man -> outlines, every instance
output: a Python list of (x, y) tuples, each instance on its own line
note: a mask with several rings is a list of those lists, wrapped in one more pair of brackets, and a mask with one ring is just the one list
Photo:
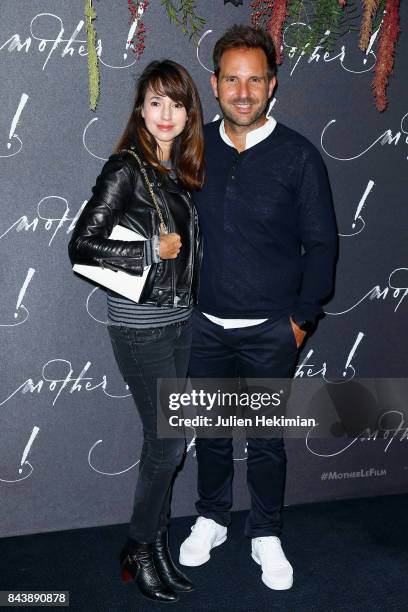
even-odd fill
[[(214, 71), (210, 84), (223, 112), (223, 120), (205, 125), (206, 153), (206, 181), (203, 189), (195, 198), (204, 240), (204, 252), (201, 273), (198, 306), (193, 315), (193, 342), (189, 373), (192, 378), (293, 378), (300, 345), (322, 311), (321, 302), (331, 292), (337, 244), (337, 234), (328, 179), (320, 153), (305, 137), (265, 114), (276, 84), (276, 59), (272, 41), (262, 30), (240, 25), (229, 29), (213, 48)], [(251, 497), (251, 508), (246, 522), (245, 535), (252, 539), (252, 558), (263, 567), (262, 580), (271, 589), (289, 589), (293, 582), (293, 570), (282, 549), (280, 540), (286, 457), (283, 438), (247, 438), (247, 482)], [(199, 500), (196, 505), (199, 515), (190, 535), (180, 546), (180, 563), (190, 566), (200, 565), (210, 559), (210, 550), (226, 541), (232, 503), (233, 447), (231, 438), (196, 438)]]

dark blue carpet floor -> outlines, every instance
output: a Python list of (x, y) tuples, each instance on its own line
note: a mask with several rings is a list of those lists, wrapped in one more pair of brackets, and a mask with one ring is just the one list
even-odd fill
[[(120, 581), (117, 554), (127, 534), (127, 525), (81, 529), (0, 539), (0, 590), (70, 590), (70, 610), (92, 612), (147, 611), (156, 610), (228, 612), (282, 611), (295, 612), (395, 612), (408, 612), (408, 495), (394, 495), (285, 507), (283, 547), (294, 568), (294, 586), (288, 591), (271, 591), (260, 581), (260, 567), (250, 558), (250, 541), (242, 536), (246, 512), (234, 513), (227, 542), (213, 551), (210, 562), (200, 567), (184, 569), (196, 586), (194, 593), (181, 595), (180, 602), (173, 604), (157, 604), (144, 599), (133, 584), (125, 584)], [(194, 518), (173, 518), (171, 533), (171, 547), (177, 559), (180, 542), (188, 535)]]

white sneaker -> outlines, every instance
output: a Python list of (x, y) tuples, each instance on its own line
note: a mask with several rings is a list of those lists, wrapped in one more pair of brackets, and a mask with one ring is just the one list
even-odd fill
[(293, 569), (286, 557), (282, 549), (280, 539), (275, 536), (267, 536), (263, 537), (252, 538), (252, 557), (256, 563), (262, 566), (262, 581), (269, 588), (277, 590), (283, 590), (291, 588), (293, 584)]
[(211, 519), (199, 516), (194, 524), (191, 528), (192, 534), (180, 545), (180, 551), (179, 562), (183, 565), (192, 567), (201, 565), (207, 562), (210, 558), (210, 550), (215, 547), (221, 545), (227, 538), (227, 528), (217, 523)]

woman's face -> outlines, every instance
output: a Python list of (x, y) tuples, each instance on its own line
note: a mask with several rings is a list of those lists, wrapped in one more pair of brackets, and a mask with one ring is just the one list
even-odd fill
[(147, 130), (152, 134), (158, 144), (164, 152), (169, 152), (174, 139), (184, 130), (187, 120), (187, 113), (185, 108), (182, 103), (174, 101), (167, 96), (159, 95), (149, 86), (146, 92), (145, 98), (141, 114), (144, 119)]

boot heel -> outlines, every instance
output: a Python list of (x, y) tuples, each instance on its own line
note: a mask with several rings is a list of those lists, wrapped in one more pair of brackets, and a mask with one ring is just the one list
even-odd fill
[(134, 578), (131, 572), (126, 568), (123, 568), (121, 574), (122, 581), (126, 583), (130, 582), (134, 580)]
[(129, 555), (121, 557), (120, 561), (121, 567), (121, 573), (122, 581), (126, 583), (135, 580), (139, 572), (139, 568), (137, 564), (132, 564), (130, 560)]
[(174, 591), (162, 583), (156, 571), (153, 559), (151, 544), (141, 543), (136, 542), (133, 551), (123, 549), (119, 557), (120, 561), (121, 575), (123, 582), (127, 583), (131, 582), (135, 583), (143, 595), (149, 599), (164, 602), (175, 602), (179, 599)]

